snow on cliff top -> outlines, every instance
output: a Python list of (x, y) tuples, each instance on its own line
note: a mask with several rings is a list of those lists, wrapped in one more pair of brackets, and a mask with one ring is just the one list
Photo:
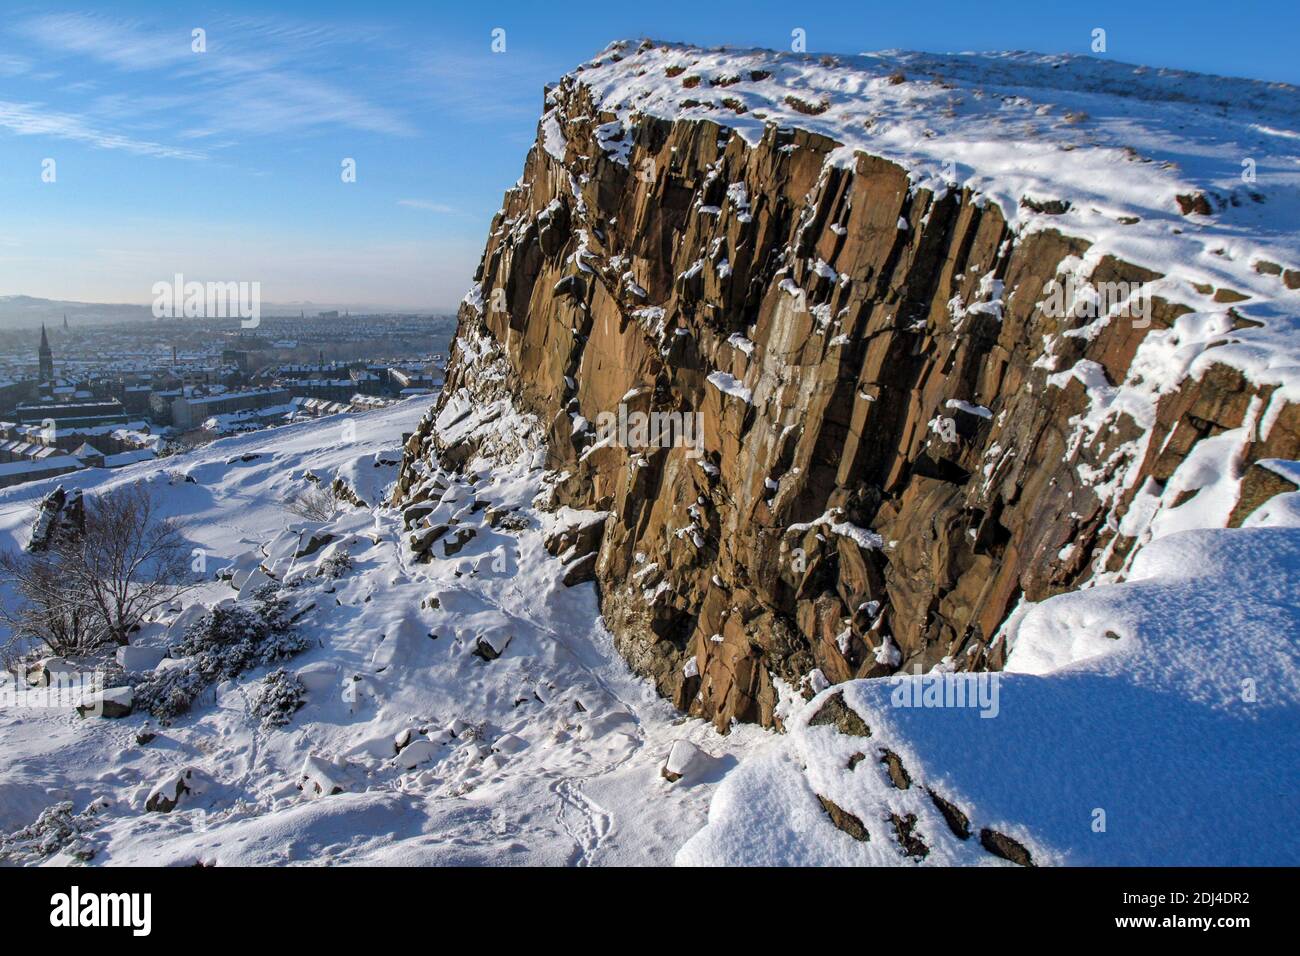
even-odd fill
[[(1266, 327), (1231, 339), (1248, 342), (1235, 358), (1257, 381), (1287, 382), (1300, 359), (1294, 344), (1300, 337), (1300, 289), (1288, 289), (1277, 269), (1292, 271), (1291, 285), (1300, 280), (1300, 90), (1291, 85), (1136, 66), (1093, 57), (1018, 52), (939, 54), (894, 51), (835, 57), (621, 40), (563, 79), (587, 87), (599, 108), (634, 126), (639, 116), (715, 121), (755, 144), (769, 125), (803, 128), (841, 143), (829, 161), (848, 164), (856, 150), (879, 156), (906, 167), (915, 186), (940, 193), (963, 187), (998, 205), (1017, 235), (1051, 228), (1092, 242), (1091, 263), (1108, 254), (1166, 275), (1156, 294), (1199, 311), (1227, 311), (1211, 294), (1227, 288), (1248, 298), (1232, 307)], [(616, 161), (626, 162), (626, 145), (605, 126), (600, 143)], [(1054, 200), (1070, 203), (1066, 212), (1052, 216), (1021, 203), (1028, 198), (1037, 207)], [(1211, 213), (1185, 212), (1179, 197), (1204, 197)]]
[[(632, 45), (619, 43), (568, 76), (590, 89), (599, 105), (625, 118), (638, 112), (663, 118), (710, 119), (757, 143), (768, 124), (799, 127), (905, 166), (918, 186), (942, 192), (954, 185), (967, 187), (999, 203), (1014, 227), (1062, 226), (1086, 236), (1110, 232), (1120, 217), (1137, 216), (1150, 227), (1115, 232), (1183, 231), (1241, 238), (1242, 248), (1300, 268), (1300, 240), (1294, 226), (1300, 202), (1300, 91), (1291, 85), (1136, 66), (1092, 57), (1017, 52), (938, 54), (893, 51), (852, 56), (819, 56), (758, 50), (701, 49), (675, 44)], [(1213, 192), (1214, 215), (1190, 220), (1180, 212), (1176, 196)], [(1064, 216), (1042, 216), (1019, 204), (1024, 196), (1039, 201), (1064, 199), (1073, 206)], [(1243, 180), (1243, 160), (1254, 160), (1254, 182)]]

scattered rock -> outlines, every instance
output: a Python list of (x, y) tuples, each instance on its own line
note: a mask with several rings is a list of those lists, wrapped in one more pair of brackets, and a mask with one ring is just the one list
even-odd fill
[(196, 768), (188, 767), (168, 777), (153, 789), (146, 800), (145, 809), (149, 812), (169, 813), (177, 807), (185, 797), (201, 795), (210, 783), (210, 779)]
[(852, 736), (865, 737), (871, 736), (870, 729), (858, 714), (844, 702), (842, 692), (838, 692), (828, 697), (822, 704), (817, 712), (809, 721), (809, 726), (833, 725), (840, 733)]
[(1179, 207), (1181, 214), (1185, 216), (1193, 214), (1208, 216), (1212, 214), (1213, 210), (1207, 198), (1202, 192), (1187, 194), (1180, 194), (1176, 196), (1176, 201)]
[(696, 775), (704, 769), (706, 765), (712, 762), (712, 758), (692, 743), (686, 740), (680, 739), (674, 742), (661, 769), (661, 776), (672, 784), (688, 776)]
[(930, 798), (945, 820), (953, 834), (960, 839), (967, 840), (971, 835), (968, 816), (954, 804), (946, 800), (931, 789), (927, 789)]
[(890, 820), (894, 827), (896, 839), (906, 855), (918, 860), (923, 859), (929, 854), (929, 847), (915, 832), (917, 821), (915, 814), (898, 815), (890, 813)]
[(434, 543), (442, 537), (450, 528), (446, 523), (417, 530), (410, 535), (409, 542), (412, 551), (418, 556), (427, 555)]
[(1020, 206), (1041, 214), (1050, 215), (1062, 215), (1070, 210), (1071, 206), (1069, 201), (1057, 199), (1040, 200), (1025, 196), (1020, 199)]
[(844, 810), (834, 803), (818, 794), (818, 799), (834, 826), (846, 833), (854, 839), (860, 842), (867, 842), (869, 838), (869, 833), (860, 819), (856, 816)]
[(980, 843), (989, 853), (1024, 867), (1035, 867), (1028, 849), (1018, 842), (1000, 832), (987, 828), (980, 830)]
[(886, 748), (882, 753), (881, 763), (885, 766), (893, 786), (901, 790), (908, 790), (911, 784), (911, 779), (898, 755)]
[(416, 503), (402, 510), (403, 527), (408, 530), (418, 523), (422, 519), (436, 510), (437, 505), (429, 502)]

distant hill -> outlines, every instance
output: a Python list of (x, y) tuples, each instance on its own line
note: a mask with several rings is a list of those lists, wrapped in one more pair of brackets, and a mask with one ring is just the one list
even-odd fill
[(60, 323), (65, 313), (71, 322), (99, 323), (123, 321), (138, 321), (152, 317), (150, 306), (126, 304), (107, 304), (45, 299), (23, 295), (0, 296), (0, 328), (21, 328), (34, 326), (44, 322), (52, 324)]
[[(118, 303), (93, 303), (65, 300), (54, 300), (24, 295), (0, 295), (0, 329), (9, 329), (35, 327), (43, 322), (54, 325), (60, 324), (65, 313), (71, 323), (96, 324), (153, 319), (150, 305)], [(351, 303), (330, 303), (296, 302), (275, 303), (263, 302), (262, 315), (292, 315), (301, 311), (310, 316), (329, 310), (349, 310), (356, 314), (393, 312), (429, 314), (453, 314), (454, 308), (417, 310)]]

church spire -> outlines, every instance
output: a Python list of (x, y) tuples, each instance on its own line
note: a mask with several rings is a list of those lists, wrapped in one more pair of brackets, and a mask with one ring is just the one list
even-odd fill
[(42, 322), (40, 344), (38, 352), (39, 374), (40, 381), (44, 382), (53, 380), (54, 374), (52, 352), (49, 345), (45, 326)]

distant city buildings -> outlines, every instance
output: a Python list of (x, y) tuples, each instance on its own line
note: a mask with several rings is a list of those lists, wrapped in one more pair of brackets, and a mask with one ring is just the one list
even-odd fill
[(263, 326), (251, 334), (233, 321), (205, 321), (92, 324), (44, 323), (35, 339), (30, 332), (0, 331), (0, 487), (52, 477), (84, 468), (113, 468), (165, 454), (171, 443), (189, 444), (308, 418), (365, 411), (414, 395), (430, 394), (440, 387), (454, 322), (450, 317), (364, 316), (326, 312), (316, 317), (263, 317)]

